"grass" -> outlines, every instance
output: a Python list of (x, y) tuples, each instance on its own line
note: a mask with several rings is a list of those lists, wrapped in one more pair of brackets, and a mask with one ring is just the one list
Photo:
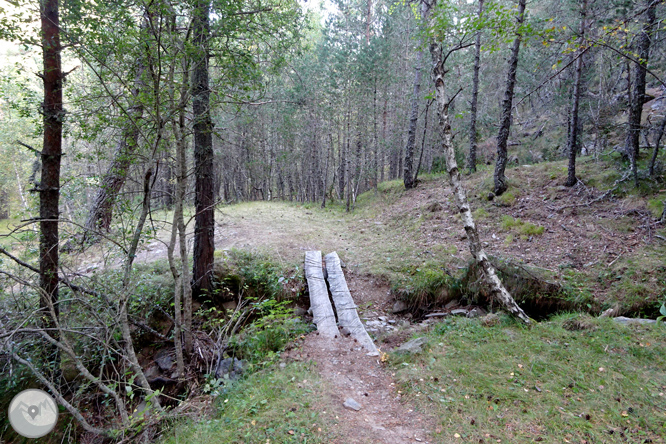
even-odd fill
[(521, 235), (525, 236), (542, 235), (545, 229), (543, 226), (538, 226), (528, 222), (523, 221), (519, 218), (515, 218), (503, 214), (501, 224), (502, 229), (507, 230), (512, 230), (512, 229)]
[(312, 402), (322, 382), (319, 378), (314, 362), (292, 363), (282, 368), (275, 366), (253, 374), (230, 385), (226, 392), (216, 398), (214, 414), (208, 419), (198, 422), (192, 420), (179, 422), (164, 435), (161, 444), (272, 443), (323, 443), (330, 442), (330, 437), (326, 423), (328, 419), (319, 411), (313, 408)]
[[(503, 442), (507, 443), (550, 442), (659, 442), (666, 432), (665, 396), (666, 388), (666, 327), (620, 325), (609, 319), (581, 318), (577, 315), (562, 315), (527, 329), (504, 317), (497, 326), (485, 327), (480, 320), (453, 319), (437, 324), (428, 335), (429, 347), (421, 355), (405, 360), (404, 355), (392, 357), (393, 369), (405, 397), (440, 420), (436, 442)], [(573, 332), (563, 327), (575, 325)]]

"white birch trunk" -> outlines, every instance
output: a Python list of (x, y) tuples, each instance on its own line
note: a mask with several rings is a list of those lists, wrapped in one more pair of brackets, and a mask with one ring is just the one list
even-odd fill
[(449, 104), (445, 95), (445, 83), (444, 78), (446, 73), (442, 56), (442, 49), (440, 44), (433, 42), (430, 46), (433, 65), (432, 75), (436, 90), (436, 99), (439, 118), (439, 122), (443, 143), (443, 151), (445, 155), (450, 182), (466, 233), (470, 250), (475, 260), (483, 272), (483, 279), (490, 289), (492, 297), (497, 300), (511, 313), (527, 324), (531, 322), (529, 318), (518, 305), (502, 284), (482, 247), (466, 195), (466, 191), (462, 183), (459, 169), (455, 157), (455, 152), (451, 140), (451, 127), (449, 122), (448, 109)]

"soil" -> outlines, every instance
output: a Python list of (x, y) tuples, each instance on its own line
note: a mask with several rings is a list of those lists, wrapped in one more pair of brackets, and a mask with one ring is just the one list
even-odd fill
[[(327, 431), (334, 437), (331, 443), (375, 443), (398, 444), (420, 442), (431, 442), (430, 433), (433, 422), (407, 403), (403, 402), (390, 373), (387, 372), (379, 358), (367, 356), (362, 348), (352, 338), (340, 337), (332, 339), (313, 333), (307, 336), (300, 349), (292, 350), (284, 357), (288, 360), (314, 360), (324, 383), (323, 390), (314, 402), (312, 407), (324, 415), (330, 415), (335, 424), (335, 429)], [(356, 411), (345, 408), (343, 404), (347, 398), (352, 398), (361, 405), (360, 411)]]

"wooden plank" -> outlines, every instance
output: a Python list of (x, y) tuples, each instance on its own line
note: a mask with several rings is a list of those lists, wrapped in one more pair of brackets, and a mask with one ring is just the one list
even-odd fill
[(334, 337), (339, 334), (337, 326), (334, 312), (332, 307), (323, 273), (322, 264), (322, 256), (321, 251), (307, 251), (305, 254), (305, 274), (308, 284), (311, 305), (314, 321), (320, 334), (330, 337)]
[(349, 290), (340, 264), (340, 260), (336, 252), (325, 255), (327, 275), (327, 279), (329, 283), (330, 289), (335, 306), (340, 326), (346, 328), (355, 339), (369, 352), (368, 355), (375, 356), (379, 355), (377, 348), (367, 332), (357, 313), (356, 307)]

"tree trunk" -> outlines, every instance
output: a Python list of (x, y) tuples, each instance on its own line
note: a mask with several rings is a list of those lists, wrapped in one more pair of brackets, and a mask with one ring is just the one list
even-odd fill
[(433, 64), (433, 78), (436, 90), (436, 98), (442, 142), (450, 182), (466, 233), (470, 250), (474, 259), (483, 271), (483, 278), (490, 289), (492, 297), (500, 302), (507, 310), (527, 324), (531, 322), (529, 318), (517, 304), (502, 284), (482, 247), (467, 199), (466, 192), (462, 182), (455, 156), (455, 151), (451, 141), (451, 127), (449, 121), (448, 110), (449, 104), (446, 99), (444, 78), (446, 72), (442, 58), (441, 46), (436, 43), (431, 43), (430, 48)]
[[(132, 96), (133, 104), (128, 111), (128, 119), (116, 147), (111, 164), (103, 176), (88, 214), (85, 226), (84, 239), (89, 242), (96, 240), (95, 232), (108, 232), (112, 221), (113, 210), (118, 194), (124, 185), (135, 157), (135, 153), (140, 133), (138, 125), (138, 120), (142, 119), (144, 108), (139, 96), (141, 91), (145, 89), (143, 78), (145, 67), (141, 59), (137, 65)], [(141, 27), (148, 26), (145, 20)]]
[(192, 87), (195, 173), (195, 217), (192, 290), (193, 297), (197, 297), (212, 291), (212, 273), (214, 258), (214, 160), (212, 142), (212, 124), (210, 110), (209, 74), (208, 70), (210, 25), (209, 20), (209, 4), (207, 0), (197, 0), (193, 13), (193, 41), (196, 47), (194, 61)]
[(652, 157), (651, 158), (650, 163), (648, 168), (650, 177), (654, 177), (655, 173), (655, 165), (659, 150), (661, 139), (663, 135), (666, 128), (666, 117), (662, 121), (655, 139), (655, 145)]
[[(43, 313), (41, 317), (44, 329), (51, 329), (56, 326), (59, 315), (58, 299), (59, 235), (58, 220), (59, 216), (60, 174), (62, 151), (62, 124), (64, 115), (62, 100), (63, 75), (61, 69), (59, 27), (59, 0), (42, 0), (41, 5), (41, 27), (43, 54), (43, 83), (44, 87), (43, 120), (44, 131), (41, 158), (42, 164), (41, 183), (39, 189), (40, 211), (40, 265), (39, 269), (40, 281), (40, 309)], [(56, 356), (49, 359), (54, 364), (53, 369), (58, 372), (59, 362), (55, 348)], [(56, 331), (46, 330), (57, 341)]]
[[(418, 51), (415, 69), (415, 74), (413, 86), (413, 92), (407, 142), (405, 152), (403, 179), (404, 185), (407, 190), (415, 187), (415, 183), (413, 175), (413, 162), (416, 139), (416, 134), (419, 110), (419, 106), (421, 79), (421, 73), (423, 62), (423, 51)], [(424, 11), (427, 7), (424, 1), (422, 11)]]
[[(477, 160), (476, 159), (478, 135), (477, 132), (477, 116), (478, 104), (479, 82), (480, 61), (481, 43), (481, 32), (480, 30), (476, 32), (475, 49), (475, 55), (473, 73), (473, 85), (470, 109), (469, 155), (467, 161), (467, 167), (470, 172), (475, 172)], [(484, 0), (479, 0), (478, 14), (478, 18), (481, 19), (483, 10), (483, 6)]]
[(638, 186), (637, 160), (639, 155), (639, 143), (641, 128), (641, 122), (643, 106), (645, 100), (646, 78), (651, 40), (654, 30), (656, 22), (656, 10), (659, 0), (647, 0), (648, 2), (643, 29), (638, 36), (637, 48), (638, 58), (639, 62), (634, 65), (634, 75), (633, 90), (631, 96), (628, 124), (627, 143), (626, 151), (630, 158), (632, 174), (634, 178), (635, 185)]
[(582, 81), (583, 59), (585, 40), (586, 25), (587, 5), (587, 0), (583, 0), (581, 7), (580, 42), (580, 47), (578, 52), (575, 66), (574, 81), (572, 95), (572, 101), (570, 113), (570, 119), (568, 131), (567, 147), (569, 156), (568, 171), (568, 176), (564, 186), (571, 187), (577, 183), (576, 172), (576, 158), (579, 142), (579, 107), (581, 92)]
[[(505, 192), (508, 187), (506, 182), (505, 171), (507, 160), (507, 144), (510, 132), (514, 92), (520, 45), (522, 40), (522, 30), (518, 29), (513, 45), (509, 65), (502, 108), (500, 127), (498, 136), (497, 147), (497, 158), (494, 173), (494, 191), (496, 195), (500, 195)], [(526, 0), (519, 0), (519, 8), (516, 20), (519, 28), (523, 24), (526, 4)]]

